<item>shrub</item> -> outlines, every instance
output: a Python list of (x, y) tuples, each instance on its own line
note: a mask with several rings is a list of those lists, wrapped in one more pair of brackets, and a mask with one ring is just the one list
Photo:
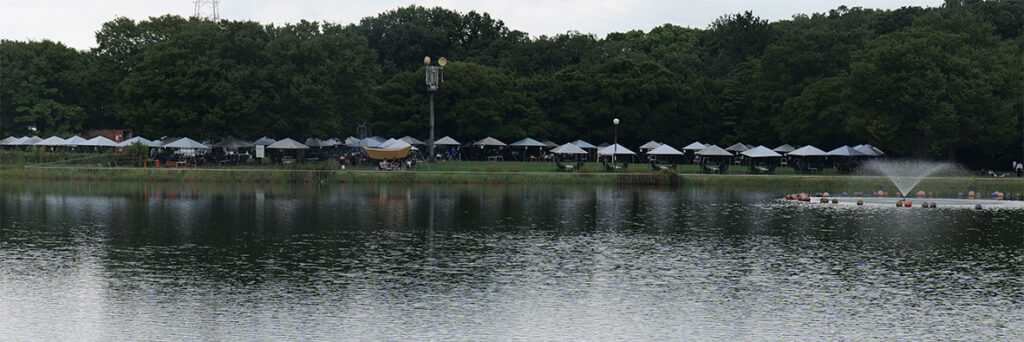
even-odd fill
[(129, 157), (137, 166), (143, 166), (144, 161), (148, 158), (149, 148), (140, 142), (137, 141), (124, 148), (125, 155)]

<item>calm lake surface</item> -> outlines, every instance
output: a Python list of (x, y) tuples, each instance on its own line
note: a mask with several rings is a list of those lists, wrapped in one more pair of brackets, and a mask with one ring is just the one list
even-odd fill
[(312, 186), (125, 184), (0, 181), (0, 341), (94, 340), (574, 340), (836, 340), (1016, 340), (1024, 326), (1024, 210), (914, 209), (796, 204), (776, 200), (786, 191), (526, 186)]

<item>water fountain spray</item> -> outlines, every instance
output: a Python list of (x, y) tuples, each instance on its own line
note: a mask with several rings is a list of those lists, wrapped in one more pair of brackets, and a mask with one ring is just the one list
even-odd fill
[(945, 162), (939, 162), (915, 160), (872, 160), (865, 163), (861, 166), (861, 171), (865, 173), (876, 174), (880, 174), (890, 179), (900, 192), (901, 199), (905, 200), (915, 186), (924, 178), (929, 176), (952, 172), (959, 169), (956, 164)]

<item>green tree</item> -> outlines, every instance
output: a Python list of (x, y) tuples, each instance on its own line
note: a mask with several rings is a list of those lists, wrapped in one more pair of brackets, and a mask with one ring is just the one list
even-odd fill
[[(444, 81), (435, 96), (435, 131), (438, 138), (447, 135), (469, 139), (477, 139), (490, 136), (502, 139), (519, 139), (526, 136), (547, 137), (548, 133), (543, 114), (532, 99), (521, 89), (520, 82), (495, 68), (472, 63), (451, 62), (444, 70)], [(395, 136), (409, 135), (427, 137), (429, 130), (429, 103), (424, 78), (425, 69), (412, 72), (400, 73), (381, 86), (378, 96), (381, 100), (380, 115), (374, 118), (374, 132), (382, 132)]]
[(1020, 80), (1024, 78), (1020, 62), (1022, 57), (1019, 43), (1001, 42), (993, 27), (976, 15), (945, 12), (920, 17), (909, 30), (884, 35), (869, 43), (861, 53), (856, 54), (841, 95), (849, 114), (846, 124), (850, 132), (870, 143), (885, 147), (899, 155), (929, 156), (963, 161), (976, 166), (986, 160), (1011, 159), (1016, 143), (1024, 140), (1019, 120), (1022, 88)]
[(79, 133), (88, 119), (86, 109), (89, 105), (87, 74), (89, 56), (61, 44), (46, 40), (39, 42), (22, 42), (2, 40), (0, 44), (0, 114), (0, 128), (3, 135), (47, 135), (56, 134), (65, 135)]
[[(254, 137), (266, 134), (299, 138), (333, 136), (367, 118), (373, 106), (373, 87), (379, 73), (374, 52), (368, 48), (364, 39), (345, 27), (304, 21), (280, 27), (262, 26), (252, 22), (212, 22), (171, 17), (161, 17), (134, 25), (121, 19), (104, 27), (120, 34), (101, 32), (100, 37), (117, 37), (115, 42), (102, 43), (98, 53), (124, 75), (117, 88), (118, 112), (130, 126), (147, 135), (185, 135), (202, 138), (217, 138), (227, 135)], [(124, 54), (105, 48), (138, 41), (144, 42)]]
[(723, 16), (712, 22), (710, 29), (705, 33), (702, 43), (711, 61), (710, 69), (713, 75), (723, 75), (728, 73), (732, 68), (748, 59), (760, 56), (766, 47), (773, 43), (773, 37), (772, 28), (767, 21), (756, 16), (749, 11), (742, 13)]

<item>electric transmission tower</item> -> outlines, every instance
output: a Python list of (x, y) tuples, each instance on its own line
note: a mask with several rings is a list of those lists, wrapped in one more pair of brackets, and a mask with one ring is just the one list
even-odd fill
[(220, 19), (219, 12), (219, 0), (194, 0), (193, 3), (194, 3), (195, 13), (193, 17), (204, 20), (211, 20), (217, 23)]

